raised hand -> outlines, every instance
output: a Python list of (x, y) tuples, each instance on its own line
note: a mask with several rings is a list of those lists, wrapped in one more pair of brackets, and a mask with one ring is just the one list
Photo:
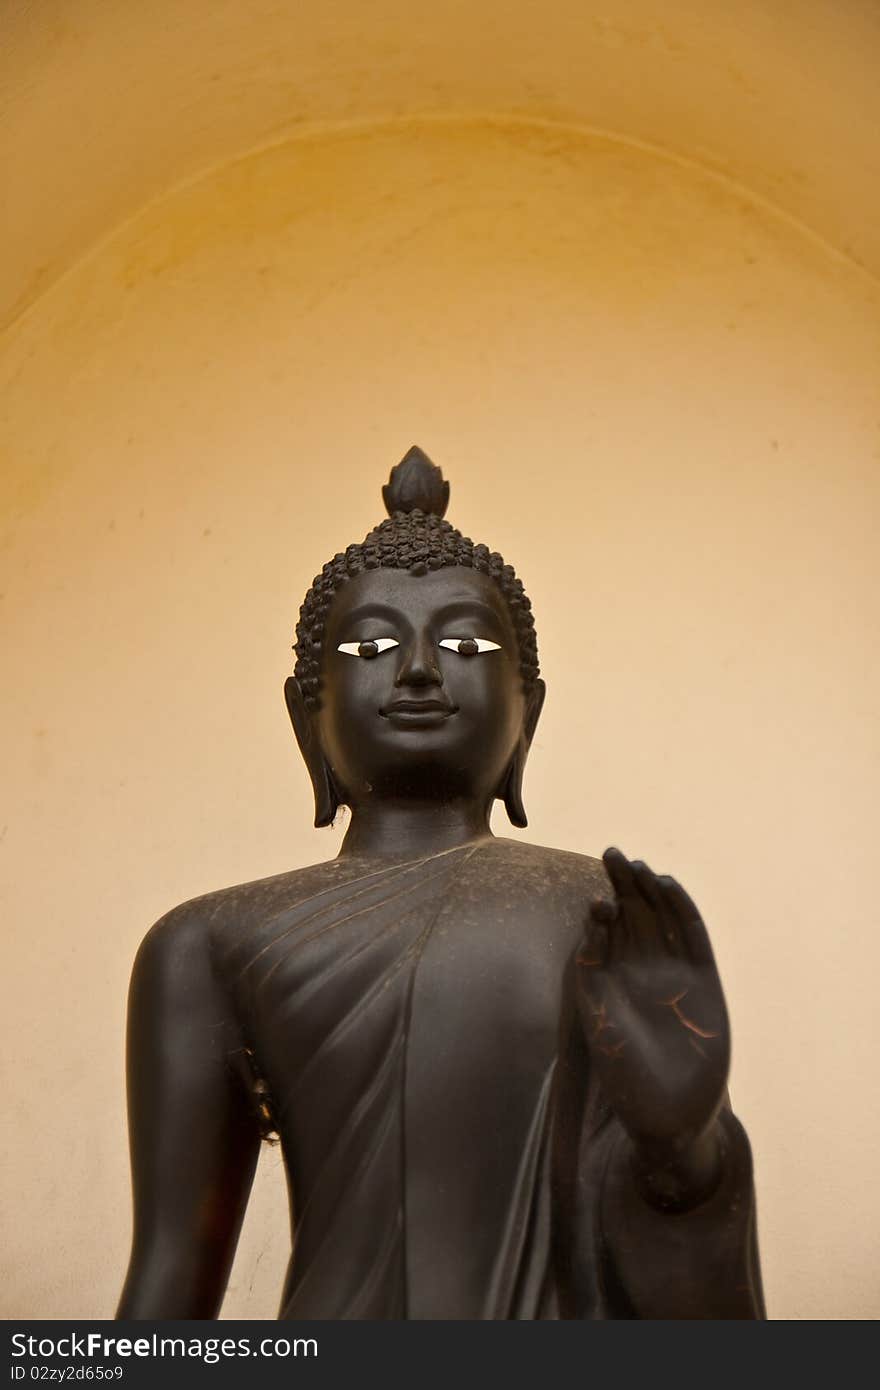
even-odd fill
[(602, 856), (615, 894), (614, 901), (598, 900), (590, 905), (590, 924), (578, 958), (578, 1003), (591, 1060), (606, 1099), (633, 1141), (639, 1163), (646, 1172), (681, 1162), (686, 1169), (695, 1155), (705, 1172), (693, 1174), (698, 1185), (707, 1178), (707, 1165), (717, 1164), (717, 1151), (707, 1158), (707, 1141), (725, 1094), (730, 1052), (729, 1030), (725, 1002), (706, 929), (693, 902), (673, 878), (655, 874), (641, 861), (629, 861), (619, 850), (610, 849)]

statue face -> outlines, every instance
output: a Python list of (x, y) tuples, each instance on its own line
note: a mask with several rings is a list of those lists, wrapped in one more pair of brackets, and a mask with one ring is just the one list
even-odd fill
[(479, 572), (455, 565), (416, 577), (403, 570), (369, 570), (344, 585), (333, 600), (325, 630), (320, 711), (315, 715), (318, 739), (341, 798), (354, 807), (375, 796), (443, 801), (458, 796), (488, 802), (496, 793), (524, 733), (525, 701), (516, 637), (506, 605), (494, 582)]

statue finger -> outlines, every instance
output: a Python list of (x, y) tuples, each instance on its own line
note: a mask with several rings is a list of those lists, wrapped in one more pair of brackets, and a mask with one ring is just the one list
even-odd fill
[(699, 912), (690, 896), (674, 878), (665, 875), (660, 881), (665, 900), (674, 919), (687, 956), (696, 966), (714, 966), (714, 957), (706, 928)]
[(590, 923), (598, 923), (607, 926), (614, 922), (618, 915), (618, 905), (612, 898), (596, 898), (590, 901), (589, 914)]
[(632, 945), (638, 955), (644, 957), (654, 955), (664, 947), (663, 936), (662, 904), (653, 886), (654, 875), (643, 861), (633, 860), (628, 865), (633, 892), (622, 900), (622, 911), (625, 917)]
[(640, 893), (652, 907), (656, 908), (662, 906), (662, 897), (654, 874), (646, 863), (641, 860), (633, 860), (631, 866), (633, 879)]
[(595, 919), (591, 914), (591, 919), (588, 923), (584, 937), (574, 959), (586, 988), (590, 988), (590, 977), (594, 971), (602, 969), (607, 964), (609, 928), (607, 924)]
[(631, 864), (621, 851), (615, 847), (609, 847), (602, 856), (603, 862), (614, 889), (621, 898), (635, 896), (637, 892)]
[(590, 905), (590, 921), (596, 924), (597, 933), (604, 934), (604, 964), (610, 964), (624, 954), (628, 938), (627, 925), (618, 902), (607, 898), (599, 898), (592, 901)]
[(667, 902), (662, 886), (663, 880), (657, 875), (642, 861), (633, 861), (632, 867), (634, 879), (651, 915), (651, 927), (653, 943), (666, 952), (676, 956), (686, 952), (686, 943), (682, 940), (681, 933), (675, 913)]

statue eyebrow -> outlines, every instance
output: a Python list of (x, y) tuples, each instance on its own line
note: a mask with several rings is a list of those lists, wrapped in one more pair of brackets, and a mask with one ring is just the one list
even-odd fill
[(351, 611), (338, 621), (334, 626), (345, 626), (364, 620), (376, 620), (394, 623), (399, 622), (401, 615), (399, 611), (390, 606), (379, 603), (364, 603)]
[[(496, 629), (503, 626), (500, 618), (493, 608), (480, 600), (468, 596), (441, 606), (433, 616), (435, 621), (443, 623), (459, 619), (463, 621), (492, 624)], [(399, 625), (401, 619), (408, 621), (408, 615), (389, 605), (367, 602), (357, 607), (334, 623), (334, 627), (346, 627), (361, 621), (384, 621)]]
[(497, 612), (490, 606), (477, 599), (468, 597), (461, 600), (444, 605), (438, 612), (437, 617), (440, 622), (454, 621), (458, 619), (465, 621), (476, 621), (480, 623), (488, 623), (497, 629), (502, 627), (503, 623)]

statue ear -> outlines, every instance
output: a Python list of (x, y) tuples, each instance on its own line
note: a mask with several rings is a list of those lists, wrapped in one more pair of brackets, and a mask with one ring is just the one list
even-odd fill
[(306, 765), (312, 784), (315, 801), (315, 827), (331, 826), (339, 806), (339, 801), (333, 784), (331, 772), (322, 752), (315, 728), (313, 717), (307, 710), (299, 683), (292, 674), (286, 679), (284, 687), (285, 701), (299, 748)]
[(522, 733), (499, 793), (504, 802), (509, 819), (514, 826), (525, 828), (528, 822), (522, 799), (522, 783), (526, 760), (542, 709), (546, 692), (545, 683), (538, 678), (529, 694), (525, 710)]

